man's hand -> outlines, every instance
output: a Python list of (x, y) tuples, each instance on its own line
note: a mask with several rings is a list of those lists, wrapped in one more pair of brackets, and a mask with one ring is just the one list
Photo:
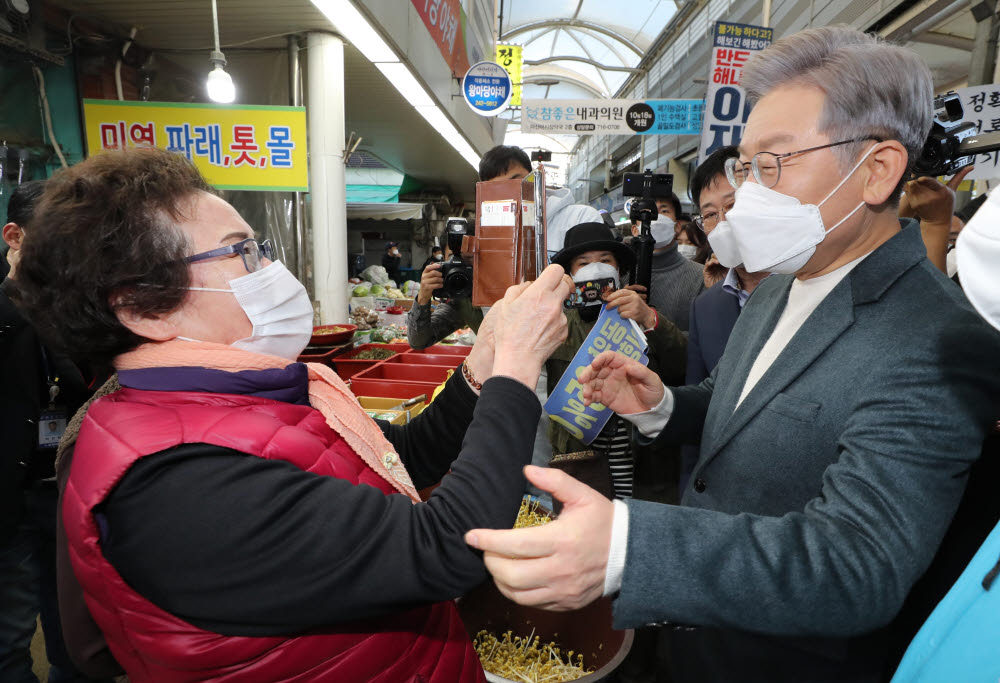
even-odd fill
[(422, 272), (420, 283), (420, 287), (417, 298), (417, 303), (423, 307), (430, 303), (434, 291), (443, 287), (443, 277), (440, 271), (442, 263), (434, 263), (428, 265)]
[(565, 506), (556, 521), (541, 526), (511, 530), (476, 529), (468, 532), (464, 538), (469, 545), (484, 552), (484, 561), (501, 593), (517, 603), (555, 611), (576, 610), (592, 602), (603, 594), (615, 507), (610, 500), (562, 471), (555, 469), (526, 466), (524, 472), (529, 481), (542, 490), (548, 491)]
[(508, 288), (493, 328), (496, 349), (493, 374), (507, 376), (522, 382), (534, 390), (542, 366), (552, 353), (567, 338), (568, 324), (563, 311), (563, 303), (574, 285), (561, 266), (553, 264), (546, 268), (534, 282), (520, 284)]
[(626, 415), (648, 411), (657, 406), (664, 397), (665, 388), (659, 377), (652, 371), (638, 362), (612, 351), (605, 351), (596, 357), (590, 365), (583, 368), (578, 377), (578, 381), (583, 387), (583, 403), (588, 406), (593, 403), (599, 403), (606, 406), (619, 415)]
[[(630, 287), (612, 292), (606, 299), (607, 308), (618, 308), (620, 314), (623, 318), (635, 320), (645, 330), (653, 328), (656, 322), (656, 312), (645, 303), (642, 295), (634, 289)], [(637, 287), (644, 291), (644, 287)]]

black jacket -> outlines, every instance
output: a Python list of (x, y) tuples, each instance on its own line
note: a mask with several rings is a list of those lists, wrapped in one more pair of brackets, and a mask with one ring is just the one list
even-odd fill
[(60, 390), (57, 402), (66, 408), (69, 416), (87, 399), (88, 389), (80, 371), (67, 359), (44, 349), (35, 330), (16, 308), (10, 297), (14, 282), (6, 278), (0, 285), (0, 358), (3, 380), (0, 384), (0, 433), (4, 442), (0, 455), (0, 543), (14, 534), (23, 513), (23, 487), (34, 480), (53, 476), (54, 449), (38, 449), (38, 417), (48, 403), (48, 376), (58, 379)]

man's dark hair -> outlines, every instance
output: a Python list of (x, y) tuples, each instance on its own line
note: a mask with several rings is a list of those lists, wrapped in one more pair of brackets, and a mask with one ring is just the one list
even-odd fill
[(702, 164), (697, 167), (691, 179), (690, 186), (690, 193), (695, 206), (700, 206), (700, 195), (704, 189), (721, 175), (725, 181), (725, 163), (730, 158), (738, 158), (739, 154), (736, 146), (729, 145), (719, 148), (709, 155)]
[(486, 181), (494, 179), (506, 173), (513, 163), (519, 165), (530, 171), (532, 167), (528, 154), (518, 147), (501, 145), (493, 148), (486, 152), (481, 159), (479, 167), (480, 181)]
[(184, 234), (177, 226), (199, 192), (214, 193), (196, 168), (183, 156), (157, 149), (136, 149), (104, 153), (55, 174), (48, 182), (29, 227), (19, 263), (16, 297), (40, 333), (54, 346), (68, 354), (106, 367), (114, 357), (147, 341), (121, 324), (115, 313), (122, 308), (140, 314), (162, 314), (176, 309), (184, 300), (189, 282), (188, 264), (184, 260), (189, 248)]
[(665, 196), (655, 197), (655, 199), (662, 201), (669, 201), (672, 205), (674, 209), (676, 221), (680, 221), (683, 217), (682, 206), (680, 200), (672, 191), (669, 195)]
[(7, 223), (13, 223), (24, 229), (31, 220), (38, 200), (44, 192), (46, 181), (42, 180), (23, 182), (15, 188), (11, 195), (7, 208)]
[(438, 246), (434, 246), (431, 250), (431, 253), (438, 252), (443, 252), (443, 251), (442, 247)]

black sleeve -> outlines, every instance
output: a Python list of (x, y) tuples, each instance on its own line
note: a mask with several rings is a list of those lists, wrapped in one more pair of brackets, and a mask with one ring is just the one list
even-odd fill
[(540, 406), (532, 390), (512, 379), (497, 377), (485, 382), (457, 460), (427, 503), (414, 504), (401, 494), (386, 495), (373, 487), (304, 472), (283, 461), (267, 460), (198, 443), (143, 458), (128, 472), (102, 508), (109, 533), (102, 543), (105, 556), (132, 587), (162, 608), (202, 628), (229, 635), (261, 636), (287, 634), (315, 627), (356, 621), (460, 596), (487, 577), (480, 554), (463, 543), (464, 532), (477, 527), (508, 528), (513, 524), (525, 484), (521, 468), (530, 462)]
[(460, 452), (464, 435), (473, 418), (477, 397), (462, 376), (461, 371), (456, 371), (437, 398), (419, 415), (407, 425), (391, 425), (384, 421), (377, 421), (382, 430), (404, 462), (416, 489), (421, 489), (439, 482)]

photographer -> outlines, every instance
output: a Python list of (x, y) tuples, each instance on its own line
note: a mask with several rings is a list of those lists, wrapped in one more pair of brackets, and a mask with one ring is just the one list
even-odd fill
[(441, 271), (443, 264), (439, 262), (427, 265), (421, 276), (419, 293), (408, 315), (407, 323), (408, 344), (415, 349), (423, 349), (439, 342), (459, 328), (467, 326), (477, 333), (484, 318), (484, 312), (471, 304), (471, 299), (467, 297), (456, 297), (448, 301), (440, 302), (432, 313), (430, 306), (434, 291), (442, 288), (444, 283)]
[[(652, 274), (649, 301), (661, 314), (669, 319), (685, 332), (689, 330), (689, 318), (691, 303), (704, 289), (703, 266), (683, 256), (678, 249), (678, 224), (681, 220), (681, 202), (672, 191), (668, 196), (655, 197), (658, 215), (651, 225), (651, 234), (655, 242), (652, 261)], [(632, 236), (640, 236), (641, 228), (639, 221), (633, 221)]]

